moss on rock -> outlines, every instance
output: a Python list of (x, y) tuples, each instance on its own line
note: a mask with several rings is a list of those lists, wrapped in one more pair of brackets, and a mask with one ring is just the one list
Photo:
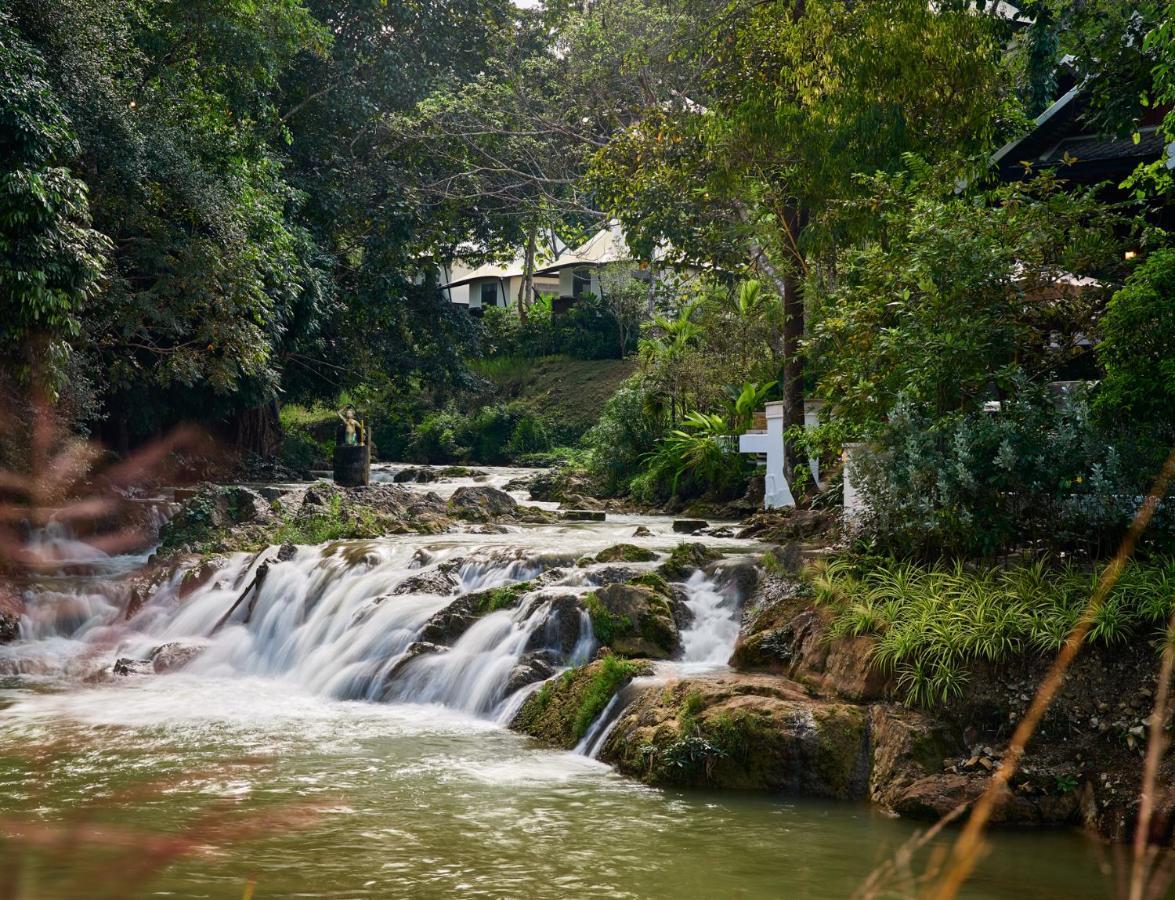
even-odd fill
[(695, 571), (722, 558), (722, 552), (705, 544), (696, 542), (684, 542), (677, 545), (670, 554), (666, 561), (659, 566), (657, 571), (667, 579), (677, 581), (686, 579)]
[(652, 673), (652, 667), (647, 661), (629, 660), (610, 654), (587, 665), (571, 669), (548, 681), (525, 701), (511, 724), (512, 729), (565, 749), (573, 748), (615, 694), (635, 677)]
[(673, 615), (669, 596), (644, 584), (609, 584), (586, 596), (584, 602), (591, 618), (595, 635), (598, 641), (623, 656), (665, 659), (672, 657), (680, 647), (680, 636)]

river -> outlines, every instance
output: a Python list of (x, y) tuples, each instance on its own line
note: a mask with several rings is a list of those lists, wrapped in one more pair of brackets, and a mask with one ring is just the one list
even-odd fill
[[(254, 897), (846, 897), (918, 830), (865, 805), (803, 801), (755, 794), (659, 791), (621, 777), (586, 754), (547, 750), (504, 726), (532, 685), (506, 690), (522, 658), (563, 643), (564, 663), (582, 661), (594, 651), (589, 623), (561, 621), (556, 596), (590, 590), (596, 575), (573, 561), (622, 540), (665, 552), (678, 541), (667, 518), (610, 515), (607, 522), (513, 527), (500, 534), (407, 535), (298, 551), (292, 559), (274, 563), (254, 602), (217, 627), (259, 561), (239, 555), (215, 578), (182, 598), (176, 577), (127, 625), (118, 621), (126, 592), (118, 579), (137, 559), (103, 559), (81, 547), (71, 548), (87, 572), (50, 578), (30, 601), (20, 641), (0, 649), (0, 742), (0, 831), (23, 838), (0, 841), (0, 876), (18, 880), (26, 896), (240, 897), (251, 887)], [(964, 896), (975, 898), (1089, 898), (1113, 896), (1094, 845), (1072, 832), (1000, 832)], [(406, 660), (424, 625), (453, 598), (404, 587), (446, 577), (460, 593), (537, 578), (540, 584), (518, 607), (485, 615), (446, 650)], [(725, 586), (697, 575), (684, 584), (694, 621), (682, 634), (683, 660), (658, 666), (658, 679), (722, 666), (737, 634), (737, 610)], [(168, 642), (197, 646), (203, 651), (180, 672), (93, 679), (117, 657), (137, 658)], [(754, 552), (755, 547), (732, 539), (708, 539), (732, 552)], [(501, 470), (491, 480), (502, 485), (520, 473)], [(455, 484), (417, 487), (447, 492)], [(631, 537), (641, 524), (651, 535)]]

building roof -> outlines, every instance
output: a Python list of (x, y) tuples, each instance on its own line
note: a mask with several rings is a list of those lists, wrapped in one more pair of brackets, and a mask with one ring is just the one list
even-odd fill
[(565, 251), (551, 264), (538, 270), (539, 273), (552, 273), (569, 267), (604, 265), (608, 263), (632, 260), (633, 256), (628, 248), (620, 222), (613, 220), (583, 244), (573, 250)]
[(1121, 180), (1135, 170), (1139, 163), (1158, 159), (1163, 154), (1165, 141), (1156, 127), (1145, 126), (1139, 130), (1140, 138), (1137, 143), (1130, 137), (1122, 138), (1096, 133), (1082, 120), (1089, 101), (1076, 86), (1066, 93), (1037, 117), (1034, 129), (1022, 137), (1007, 144), (993, 155), (992, 162), (997, 166), (1002, 180), (1015, 181), (1026, 177), (1025, 162), (1035, 168), (1064, 166), (1060, 174), (1068, 181), (1087, 184), (1107, 180)]
[[(524, 259), (520, 257), (509, 263), (487, 263), (473, 269), (461, 272), (454, 271), (452, 280), (441, 286), (443, 288), (451, 288), (480, 280), (493, 279), (505, 279), (524, 276)], [(536, 277), (544, 270), (540, 269), (535, 272)]]

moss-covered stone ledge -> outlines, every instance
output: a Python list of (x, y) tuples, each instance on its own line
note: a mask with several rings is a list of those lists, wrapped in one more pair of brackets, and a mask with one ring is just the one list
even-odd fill
[(779, 791), (790, 795), (850, 799), (868, 797), (869, 773), (868, 711), (852, 704), (815, 701), (798, 685), (773, 676), (724, 674), (682, 680), (648, 687), (628, 706), (606, 741), (600, 756), (623, 772), (651, 784)]
[(512, 729), (538, 739), (549, 745), (571, 750), (587, 732), (593, 722), (616, 693), (637, 677), (652, 674), (652, 665), (644, 660), (628, 660), (610, 653), (590, 664), (568, 670), (549, 680), (527, 698), (511, 723)]

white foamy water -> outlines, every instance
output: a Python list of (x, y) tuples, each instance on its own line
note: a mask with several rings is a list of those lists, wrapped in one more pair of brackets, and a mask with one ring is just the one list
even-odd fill
[[(284, 682), (304, 694), (338, 700), (435, 706), (491, 720), (509, 721), (540, 680), (551, 672), (589, 661), (597, 648), (590, 619), (578, 598), (599, 584), (592, 568), (575, 567), (575, 559), (623, 539), (666, 551), (676, 544), (664, 522), (648, 519), (662, 533), (638, 540), (619, 532), (631, 522), (530, 527), (507, 535), (406, 536), (298, 548), (292, 558), (278, 561), (276, 547), (255, 555), (234, 554), (213, 572), (175, 571), (128, 620), (126, 613), (130, 591), (119, 560), (106, 560), (70, 545), (71, 556), (106, 567), (86, 578), (48, 580), (43, 590), (28, 594), (18, 643), (0, 648), (0, 673), (92, 679), (118, 659), (140, 660), (148, 672), (160, 648), (171, 644), (192, 657), (184, 659), (183, 676), (230, 680), (242, 685), (258, 678)], [(724, 665), (737, 632), (734, 606), (712, 581), (698, 575), (681, 586), (693, 621), (682, 633), (683, 654), (679, 665), (694, 670)], [(465, 621), (454, 631), (443, 623), (451, 605), (465, 594), (539, 579), (507, 608), (489, 612), (464, 610)], [(69, 547), (66, 535), (52, 536)], [(264, 567), (259, 587), (252, 584)]]

